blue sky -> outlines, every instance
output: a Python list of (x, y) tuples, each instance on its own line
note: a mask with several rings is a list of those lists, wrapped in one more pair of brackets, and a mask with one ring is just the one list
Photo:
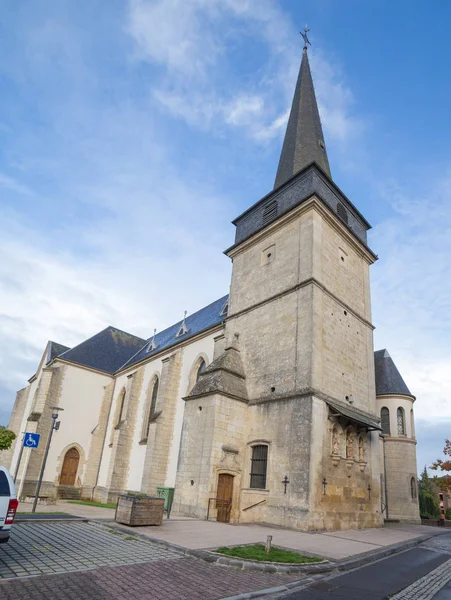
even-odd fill
[(228, 292), (231, 264), (221, 252), (233, 242), (234, 229), (230, 221), (272, 188), (302, 47), (299, 31), (307, 21), (311, 29), (311, 63), (334, 180), (373, 225), (368, 241), (380, 259), (371, 269), (375, 348), (387, 347), (417, 399), (416, 406), (419, 469), (437, 457), (451, 429), (451, 328), (450, 324), (451, 284), (449, 260), (451, 253), (451, 163), (449, 106), (451, 49), (448, 39), (451, 6), (418, 1), (246, 0), (4, 0), (0, 28), (0, 348), (0, 422), (7, 423), (15, 392), (33, 374), (48, 338), (70, 346), (110, 324), (145, 337), (210, 302)]

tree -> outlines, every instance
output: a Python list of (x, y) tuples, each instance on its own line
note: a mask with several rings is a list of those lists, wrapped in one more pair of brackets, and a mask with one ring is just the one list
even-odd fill
[[(438, 476), (434, 477), (434, 482), (442, 491), (447, 492), (451, 492), (451, 476), (448, 474), (451, 470), (451, 458), (445, 459), (447, 460), (438, 459), (432, 464), (430, 468), (435, 471), (441, 471), (447, 474), (439, 478)], [(445, 441), (445, 446), (443, 452), (446, 457), (451, 457), (451, 441), (447, 439)]]
[(437, 494), (434, 493), (431, 480), (429, 478), (426, 466), (425, 466), (421, 474), (419, 482), (419, 506), (421, 518), (428, 519), (435, 519), (439, 517), (440, 511)]
[(16, 434), (2, 426), (0, 426), (0, 450), (8, 450), (11, 446), (14, 439), (16, 438)]

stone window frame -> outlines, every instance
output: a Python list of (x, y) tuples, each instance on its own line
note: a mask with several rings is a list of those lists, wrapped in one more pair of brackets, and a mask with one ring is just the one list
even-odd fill
[[(140, 444), (146, 444), (148, 440), (149, 429), (151, 424), (156, 421), (161, 412), (156, 410), (156, 407), (158, 399), (158, 392), (160, 391), (161, 377), (160, 372), (155, 372), (150, 378), (146, 394), (146, 401), (142, 424)], [(153, 396), (155, 388), (156, 386), (156, 395)]]
[[(390, 416), (390, 411), (388, 407), (384, 406), (383, 406), (380, 411), (382, 434), (390, 436), (391, 435)], [(384, 431), (384, 426), (383, 411), (387, 411), (386, 416), (387, 414), (387, 418), (385, 424), (386, 426), (387, 424), (388, 431)]]
[(406, 426), (405, 415), (405, 411), (403, 407), (399, 406), (397, 409), (397, 434), (400, 436), (406, 436)]
[(414, 420), (414, 416), (413, 407), (410, 411), (411, 430), (411, 438), (414, 439), (415, 439), (415, 429)]
[(189, 373), (188, 382), (188, 386), (187, 390), (186, 395), (190, 395), (189, 394), (197, 382), (199, 373), (199, 369), (203, 360), (205, 364), (206, 369), (209, 365), (209, 361), (207, 356), (203, 351), (194, 360)]
[(119, 429), (121, 425), (125, 419), (123, 419), (126, 399), (127, 397), (127, 391), (126, 386), (123, 386), (118, 396), (116, 407), (116, 412), (114, 422), (114, 429)]
[[(268, 480), (268, 475), (269, 453), (270, 444), (264, 440), (256, 440), (250, 444), (250, 449), (251, 453), (250, 458), (249, 489), (256, 491), (264, 491), (268, 490), (267, 484)], [(266, 448), (266, 455), (264, 458), (265, 463), (264, 478), (264, 487), (256, 486), (252, 485), (253, 481), (253, 476), (258, 475), (262, 475), (262, 473), (253, 473), (254, 461), (261, 460), (260, 458), (254, 458), (254, 453), (257, 448)]]
[(417, 483), (416, 478), (412, 476), (410, 479), (410, 491), (411, 499), (414, 501), (416, 501), (418, 496)]

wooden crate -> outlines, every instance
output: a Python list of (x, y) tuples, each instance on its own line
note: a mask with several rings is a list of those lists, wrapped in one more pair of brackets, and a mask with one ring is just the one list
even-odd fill
[(131, 526), (158, 525), (162, 524), (164, 508), (164, 498), (160, 498), (148, 496), (144, 497), (139, 497), (127, 495), (120, 495), (118, 499), (116, 510), (115, 521), (124, 524)]

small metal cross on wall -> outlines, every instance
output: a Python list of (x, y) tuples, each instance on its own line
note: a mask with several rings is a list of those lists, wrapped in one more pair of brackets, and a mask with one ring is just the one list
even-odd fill
[(284, 485), (284, 494), (286, 494), (287, 488), (287, 486), (290, 482), (287, 476), (286, 474), (282, 482)]

